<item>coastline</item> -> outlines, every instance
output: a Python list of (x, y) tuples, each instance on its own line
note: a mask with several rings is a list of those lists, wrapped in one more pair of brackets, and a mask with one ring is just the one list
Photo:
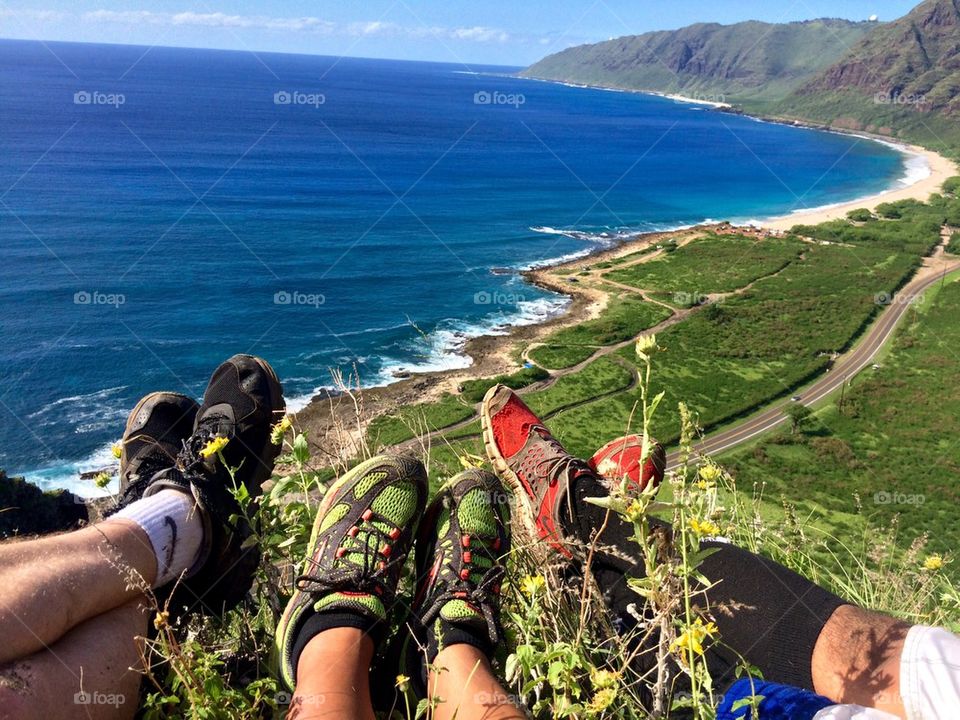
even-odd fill
[[(960, 174), (957, 164), (936, 152), (918, 146), (899, 143), (887, 139), (852, 132), (843, 133), (881, 142), (896, 148), (905, 155), (910, 155), (923, 158), (929, 174), (908, 185), (900, 184), (882, 192), (850, 201), (813, 208), (795, 211), (789, 214), (766, 218), (759, 221), (759, 225), (768, 229), (785, 231), (799, 224), (813, 225), (838, 219), (845, 218), (847, 213), (855, 209), (866, 208), (872, 211), (881, 203), (894, 202), (909, 199), (914, 199), (924, 202), (933, 194), (939, 191), (944, 182), (950, 177)], [(834, 129), (829, 129), (834, 132), (841, 132)]]
[[(446, 394), (456, 394), (463, 381), (513, 373), (523, 367), (522, 350), (560, 328), (572, 326), (599, 315), (607, 304), (608, 293), (571, 282), (560, 274), (566, 270), (577, 270), (587, 263), (595, 263), (632, 253), (663, 240), (674, 238), (680, 241), (721, 225), (711, 221), (703, 224), (634, 235), (618, 240), (613, 244), (584, 249), (583, 253), (550, 261), (516, 273), (527, 282), (567, 299), (567, 305), (560, 312), (534, 323), (509, 327), (506, 331), (466, 338), (456, 352), (466, 362), (455, 368), (416, 371), (385, 384), (362, 387), (355, 381), (351, 389), (362, 392), (362, 416), (358, 418), (351, 394), (319, 390), (295, 411), (298, 426), (309, 432), (311, 444), (317, 447), (328, 462), (361, 452), (366, 426), (373, 418), (406, 406), (438, 400)], [(785, 231), (798, 224), (815, 224), (843, 217), (851, 210), (911, 198), (925, 201), (951, 176), (960, 174), (956, 164), (935, 152), (919, 147), (896, 142), (890, 138), (772, 118), (756, 118), (763, 121), (856, 136), (892, 146), (904, 155), (921, 158), (926, 167), (924, 176), (907, 185), (902, 178), (885, 191), (845, 202), (749, 221), (738, 219), (738, 225), (754, 224), (766, 230)], [(714, 111), (726, 111), (720, 104), (656, 93), (639, 93), (708, 106)], [(98, 461), (103, 456), (110, 465), (109, 448), (103, 447), (94, 455)], [(81, 486), (83, 495), (101, 495), (92, 487), (85, 489)], [(91, 458), (87, 465), (96, 470), (102, 468)]]
[[(601, 262), (632, 253), (670, 238), (682, 243), (722, 224), (708, 223), (671, 230), (637, 235), (611, 246), (598, 248), (571, 259), (550, 262), (519, 273), (530, 284), (570, 298), (570, 303), (563, 312), (540, 323), (511, 327), (506, 334), (477, 336), (467, 340), (460, 353), (470, 358), (470, 364), (464, 368), (416, 373), (386, 385), (353, 389), (362, 392), (362, 416), (358, 415), (353, 398), (348, 394), (320, 394), (311, 399), (296, 415), (298, 426), (309, 432), (311, 441), (322, 455), (335, 462), (363, 451), (366, 427), (373, 418), (413, 404), (435, 401), (447, 394), (457, 394), (459, 385), (467, 380), (512, 373), (522, 368), (521, 352), (524, 346), (540, 340), (553, 331), (597, 317), (606, 305), (609, 294), (564, 280), (560, 275), (563, 271), (580, 269), (585, 263)], [(884, 191), (849, 201), (760, 219), (753, 224), (767, 231), (784, 232), (798, 224), (815, 224), (845, 217), (850, 210), (866, 207), (872, 210), (881, 203), (914, 198), (923, 202), (939, 190), (945, 180), (960, 173), (957, 164), (936, 152), (890, 139), (830, 128), (803, 126), (861, 137), (893, 146), (903, 154), (922, 158), (928, 170), (925, 176), (907, 185), (894, 186)], [(766, 121), (794, 124), (772, 119), (762, 119)]]

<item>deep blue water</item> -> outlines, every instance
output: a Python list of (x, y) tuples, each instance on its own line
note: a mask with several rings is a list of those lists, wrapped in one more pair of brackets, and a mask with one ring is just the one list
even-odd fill
[[(200, 394), (216, 362), (238, 351), (262, 354), (276, 366), (290, 397), (302, 398), (330, 382), (329, 367), (356, 365), (365, 384), (387, 382), (398, 368), (448, 367), (465, 362), (455, 351), (462, 337), (511, 322), (531, 322), (563, 307), (563, 299), (529, 288), (514, 276), (490, 273), (491, 267), (519, 267), (587, 250), (618, 235), (720, 218), (749, 219), (832, 203), (880, 191), (905, 174), (903, 157), (891, 148), (865, 140), (762, 123), (654, 97), (575, 88), (465, 71), (457, 65), (197, 50), (0, 41), (0, 466), (45, 485), (60, 484), (103, 459), (110, 442), (118, 437), (127, 411), (144, 392), (161, 388)], [(509, 68), (478, 68), (485, 73), (509, 73)], [(548, 229), (581, 230), (572, 237)]]

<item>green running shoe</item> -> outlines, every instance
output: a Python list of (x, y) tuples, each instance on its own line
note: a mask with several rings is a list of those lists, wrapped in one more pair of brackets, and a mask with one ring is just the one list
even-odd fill
[(277, 628), (275, 646), (281, 678), (291, 690), (296, 684), (296, 671), (294, 653), (299, 633), (307, 619), (319, 612), (351, 613), (378, 623), (385, 621), (392, 607), (403, 566), (411, 548), (417, 524), (426, 504), (427, 480), (424, 466), (415, 457), (382, 455), (363, 462), (334, 483), (328, 490), (318, 511), (309, 544), (306, 564)]
[(489, 656), (499, 644), (502, 636), (500, 624), (500, 595), (506, 559), (510, 551), (510, 526), (509, 497), (495, 475), (479, 469), (467, 469), (446, 483), (428, 509), (417, 538), (416, 561), (418, 584), (404, 646), (400, 653), (401, 673), (410, 677), (413, 692), (419, 700), (426, 696), (425, 660), (432, 663), (439, 651), (452, 644), (467, 643), (479, 648)]

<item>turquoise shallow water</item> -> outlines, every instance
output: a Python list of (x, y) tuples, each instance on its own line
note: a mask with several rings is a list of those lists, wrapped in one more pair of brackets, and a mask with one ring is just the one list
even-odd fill
[(364, 384), (389, 383), (399, 371), (465, 365), (459, 349), (466, 337), (561, 312), (565, 300), (527, 286), (514, 274), (490, 273), (491, 268), (518, 268), (594, 249), (634, 234), (712, 219), (753, 219), (879, 193), (905, 175), (904, 157), (894, 149), (868, 140), (775, 125), (650, 96), (576, 88), (504, 77), (510, 68), (464, 68), (456, 65), (196, 50), (1, 41), (0, 46), (0, 362), (0, 466), (45, 485), (77, 485), (76, 471), (105, 461), (129, 408), (148, 390), (163, 388), (199, 394), (217, 361), (235, 352), (257, 352), (274, 363), (296, 405), (330, 381), (330, 367), (356, 367)]

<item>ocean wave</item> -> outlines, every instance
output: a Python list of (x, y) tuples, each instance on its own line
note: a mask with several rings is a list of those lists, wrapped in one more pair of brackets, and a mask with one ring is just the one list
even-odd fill
[(564, 312), (570, 303), (570, 299), (562, 296), (548, 296), (529, 300), (518, 301), (511, 310), (494, 313), (475, 323), (447, 320), (435, 331), (417, 339), (414, 353), (419, 359), (411, 362), (389, 357), (384, 358), (381, 370), (376, 379), (376, 385), (385, 385), (396, 381), (408, 373), (435, 372), (467, 368), (473, 364), (472, 358), (463, 351), (470, 339), (483, 336), (502, 336), (508, 334), (511, 328), (541, 323)]
[(112, 453), (112, 443), (107, 443), (97, 449), (87, 457), (76, 462), (61, 462), (22, 473), (25, 479), (43, 490), (66, 489), (84, 498), (103, 497), (117, 493), (119, 489), (119, 477), (113, 477), (106, 488), (99, 488), (90, 480), (82, 480), (80, 474), (115, 466), (116, 461)]
[(897, 181), (904, 187), (908, 187), (916, 183), (929, 178), (932, 174), (932, 169), (928, 161), (923, 155), (907, 152), (907, 158), (904, 163), (904, 175)]
[(85, 394), (63, 397), (49, 403), (40, 409), (26, 417), (33, 419), (43, 414), (68, 404), (98, 402), (106, 399), (115, 394), (123, 391), (130, 386), (123, 385), (104, 389)]

